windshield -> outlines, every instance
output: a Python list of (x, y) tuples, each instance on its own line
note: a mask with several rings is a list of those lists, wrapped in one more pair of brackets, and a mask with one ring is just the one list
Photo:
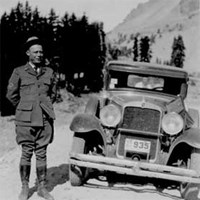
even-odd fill
[(136, 89), (154, 91), (160, 92), (173, 95), (177, 95), (181, 94), (181, 89), (183, 85), (184, 83), (185, 85), (185, 79), (179, 78), (170, 77), (154, 76), (156, 75), (136, 74), (127, 72), (119, 71), (114, 71), (110, 70), (109, 72), (107, 89), (112, 89), (110, 90), (117, 89), (126, 89), (124, 88), (131, 89)]

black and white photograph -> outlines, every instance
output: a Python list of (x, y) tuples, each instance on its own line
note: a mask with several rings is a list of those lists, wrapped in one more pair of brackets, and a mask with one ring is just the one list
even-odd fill
[(200, 0), (0, 0), (0, 161), (0, 200), (147, 200), (200, 200)]

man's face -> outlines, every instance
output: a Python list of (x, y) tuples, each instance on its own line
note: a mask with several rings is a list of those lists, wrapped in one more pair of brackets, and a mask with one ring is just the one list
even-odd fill
[(40, 64), (43, 60), (43, 49), (41, 45), (37, 44), (33, 45), (28, 49), (26, 53), (29, 57), (29, 61), (36, 65)]

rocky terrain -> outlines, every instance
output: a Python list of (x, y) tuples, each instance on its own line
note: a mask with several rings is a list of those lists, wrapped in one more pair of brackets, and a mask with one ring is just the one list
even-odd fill
[(186, 50), (185, 51), (186, 56), (184, 64), (184, 68), (190, 72), (200, 71), (199, 62), (200, 64), (200, 43), (199, 39), (200, 31), (200, 9), (198, 0), (149, 0), (148, 2), (139, 4), (138, 7), (132, 10), (122, 23), (115, 27), (112, 31), (107, 34), (108, 41), (113, 45), (115, 45), (120, 48), (126, 47), (130, 50), (133, 46), (133, 39), (135, 35), (139, 33), (142, 36), (146, 35), (154, 39), (151, 46), (152, 52), (152, 58), (151, 62), (155, 62), (157, 58), (163, 62), (170, 59), (174, 37), (181, 35), (183, 39)]

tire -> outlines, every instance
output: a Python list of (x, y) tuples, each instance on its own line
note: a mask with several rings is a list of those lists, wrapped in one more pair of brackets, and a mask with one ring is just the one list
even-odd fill
[[(183, 183), (180, 188), (181, 196), (186, 200), (200, 200), (200, 184), (190, 183), (187, 184)], [(189, 168), (194, 170), (200, 173), (200, 149), (194, 149), (191, 154), (191, 157), (190, 164)]]
[[(72, 186), (80, 186), (84, 184), (85, 180), (86, 169), (85, 168), (74, 165), (70, 165), (69, 168), (69, 176), (70, 182)], [(80, 137), (74, 136), (73, 139), (72, 149), (71, 152), (76, 153), (84, 153), (85, 147), (85, 139)]]

